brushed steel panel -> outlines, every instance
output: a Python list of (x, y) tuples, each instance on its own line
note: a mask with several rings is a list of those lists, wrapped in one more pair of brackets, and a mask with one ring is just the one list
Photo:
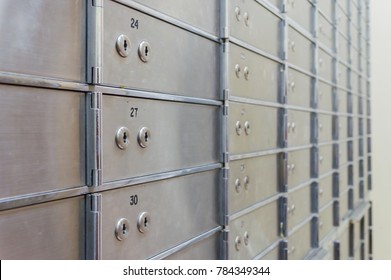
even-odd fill
[(339, 140), (343, 140), (348, 138), (348, 117), (344, 116), (340, 116), (338, 117), (339, 127)]
[(302, 222), (311, 215), (311, 185), (309, 185), (288, 193), (288, 213), (287, 217), (288, 217), (287, 221), (288, 225), (288, 232), (292, 230), (296, 226)]
[(359, 16), (359, 12), (358, 3), (353, 0), (350, 5), (350, 18), (354, 28), (357, 28), (358, 26)]
[(341, 10), (342, 11), (347, 15), (348, 15), (349, 11), (350, 0), (339, 0), (338, 2), (338, 6)]
[[(230, 30), (230, 35), (240, 40), (275, 56), (279, 56), (281, 47), (280, 41), (281, 27), (281, 22), (279, 18), (255, 1), (251, 0), (232, 0), (228, 2), (228, 18)], [(248, 20), (245, 19), (247, 14)]]
[(0, 71), (48, 77), (80, 82), (85, 82), (86, 40), (86, 26), (85, 22), (86, 10), (86, 1), (78, 0), (71, 1), (29, 0), (5, 0), (0, 2)]
[[(279, 115), (279, 110), (276, 108), (254, 105), (231, 102), (230, 105), (229, 128), (229, 133), (230, 137), (229, 148), (232, 154), (238, 154), (254, 152), (276, 148), (278, 147), (278, 134), (279, 121), (278, 123)], [(244, 128), (247, 121), (250, 126), (250, 131), (247, 135)], [(241, 129), (239, 134), (237, 127), (238, 122), (240, 123)]]
[[(106, 0), (104, 2), (103, 67), (104, 71), (102, 83), (106, 84), (173, 94), (212, 99), (219, 99), (219, 61), (219, 44), (212, 41), (196, 35), (147, 15), (114, 2)], [(127, 35), (131, 43), (128, 57), (123, 57), (118, 54), (116, 48), (116, 40), (122, 34)], [(144, 40), (150, 44), (149, 61), (145, 63), (139, 57), (138, 52), (139, 46)], [(132, 18), (138, 21), (138, 29), (129, 27)]]
[(349, 202), (349, 196), (347, 191), (343, 191), (345, 192), (341, 193), (339, 200), (339, 210), (340, 218), (341, 220), (345, 220), (349, 214), (349, 205), (348, 200)]
[(349, 245), (349, 231), (347, 228), (343, 233), (338, 239), (340, 243), (340, 259), (343, 260), (347, 260), (350, 258)]
[[(288, 29), (288, 62), (300, 67), (309, 72), (313, 72), (313, 59), (312, 61), (314, 47), (311, 41), (302, 35), (297, 31), (290, 26)], [(303, 0), (299, 2), (304, 2)]]
[[(103, 117), (103, 176), (104, 181), (108, 181), (185, 168), (217, 162), (219, 137), (218, 121), (219, 107), (173, 102), (103, 95), (102, 113)], [(118, 129), (124, 126), (130, 130), (129, 145), (125, 150), (119, 149), (116, 144), (115, 137)], [(138, 144), (138, 133), (142, 127), (147, 127), (151, 130), (150, 144), (145, 149)]]
[(339, 89), (337, 95), (338, 112), (343, 113), (347, 113), (348, 111), (348, 95), (346, 91)]
[(318, 84), (318, 109), (319, 109), (332, 112), (333, 110), (333, 90), (332, 86), (326, 83), (320, 82)]
[(318, 141), (319, 143), (332, 141), (333, 139), (332, 119), (332, 115), (320, 114), (318, 114), (318, 131), (319, 129), (318, 136)]
[(339, 172), (339, 191), (340, 193), (347, 189), (349, 185), (348, 176), (348, 166), (341, 168)]
[(287, 15), (301, 26), (311, 33), (313, 32), (313, 6), (309, 1), (305, 0), (287, 0), (286, 11)]
[(326, 145), (324, 146), (320, 146), (319, 149), (319, 153), (318, 151), (319, 156), (318, 158), (319, 162), (318, 167), (319, 165), (319, 176), (328, 172), (332, 171), (333, 167), (333, 145)]
[(276, 246), (276, 247), (261, 258), (259, 259), (262, 260), (279, 260), (280, 256), (280, 253), (279, 246)]
[(85, 259), (84, 245), (85, 224), (84, 213), (84, 197), (72, 198), (4, 211), (0, 211), (0, 259), (40, 259), (44, 260), (57, 259)]
[[(320, 14), (318, 14), (318, 37), (319, 41), (326, 45), (330, 50), (334, 50), (334, 44), (333, 27), (327, 19)], [(326, 2), (326, 6), (331, 6), (332, 1), (320, 1), (320, 3), (322, 3)], [(331, 17), (328, 18), (331, 19)]]
[(322, 0), (317, 2), (318, 8), (330, 21), (333, 19), (333, 15), (334, 3), (337, 3), (333, 1)]
[(267, 3), (268, 1), (268, 3), (273, 5), (279, 9), (280, 10), (284, 9), (283, 8), (283, 4), (284, 0), (266, 0)]
[[(247, 214), (232, 221), (230, 225), (228, 248), (229, 259), (251, 259), (263, 251), (272, 244), (278, 241), (278, 202), (274, 201)], [(249, 235), (247, 246), (244, 241), (244, 238), (246, 231)], [(241, 243), (236, 249), (235, 242), (238, 237)]]
[(339, 145), (339, 164), (340, 166), (345, 165), (348, 161), (348, 146), (347, 142), (340, 142)]
[(311, 131), (310, 129), (311, 117), (311, 113), (307, 112), (292, 110), (288, 110), (288, 146), (291, 147), (300, 146), (310, 144)]
[[(340, 63), (338, 65), (338, 85), (344, 88), (348, 88), (348, 84), (349, 70), (344, 64)], [(341, 55), (340, 56), (341, 58)], [(347, 62), (347, 59), (346, 60)]]
[[(219, 214), (218, 205), (218, 194), (219, 170), (196, 174), (140, 185), (108, 191), (102, 193), (102, 259), (142, 259), (147, 258), (174, 247), (207, 231), (217, 226)], [(116, 240), (115, 229), (117, 222), (120, 218), (126, 218), (130, 225), (127, 238), (122, 241)], [(141, 233), (138, 229), (137, 222), (139, 215), (143, 212), (151, 214), (147, 232)], [(137, 196), (138, 203), (131, 205), (131, 196)]]
[(338, 53), (339, 59), (347, 63), (350, 61), (350, 48), (347, 37), (344, 36), (340, 33), (338, 33)]
[(351, 65), (354, 70), (359, 71), (359, 63), (360, 55), (358, 50), (353, 47), (351, 49)]
[(329, 54), (324, 51), (320, 49), (318, 51), (318, 75), (324, 78), (329, 81), (333, 81), (333, 59)]
[(288, 68), (288, 76), (287, 99), (287, 103), (290, 105), (300, 106), (308, 109), (311, 105), (312, 80), (312, 78), (292, 68)]
[[(254, 99), (259, 100), (263, 100), (275, 102), (279, 102), (279, 84), (281, 83), (282, 75), (282, 66), (278, 63), (274, 61), (238, 46), (234, 44), (230, 44), (229, 48), (229, 83), (230, 95)], [(240, 71), (238, 74), (235, 68), (240, 67)], [(249, 74), (243, 73), (247, 70)]]
[(358, 50), (360, 49), (360, 45), (361, 35), (357, 27), (352, 26), (351, 31), (352, 47)]
[(349, 31), (349, 21), (348, 17), (345, 13), (341, 8), (342, 7), (338, 6), (337, 11), (338, 13), (337, 17), (338, 31), (342, 33), (347, 37), (347, 34), (349, 34), (348, 29)]
[(220, 247), (221, 243), (220, 232), (213, 235), (196, 243), (165, 258), (165, 260), (215, 260), (220, 259)]
[(319, 200), (319, 208), (321, 208), (331, 201), (333, 200), (333, 175), (330, 175), (319, 180), (319, 191), (318, 193), (319, 197), (318, 202)]
[(0, 172), (1, 183), (0, 192), (0, 198), (16, 196), (80, 186), (85, 185), (84, 132), (84, 93), (4, 85), (0, 85)]
[(350, 238), (353, 238), (353, 242), (354, 254), (355, 259), (359, 259), (359, 256), (358, 257), (357, 254), (359, 255), (359, 251), (357, 252), (355, 251), (360, 248), (361, 239), (360, 238), (360, 222), (357, 222), (352, 224), (353, 226), (353, 236)]
[(229, 197), (228, 207), (229, 207), (228, 213), (231, 214), (235, 213), (265, 199), (277, 194), (278, 192), (279, 182), (278, 178), (279, 174), (278, 170), (279, 168), (279, 157), (275, 153), (274, 155), (270, 155), (242, 160), (231, 161), (230, 164), (229, 187), (228, 193)]
[(333, 223), (333, 204), (332, 204), (323, 210), (319, 213), (319, 241), (323, 240), (332, 230), (334, 226)]
[(311, 176), (311, 153), (310, 149), (305, 149), (289, 152), (288, 157), (288, 164), (287, 168), (288, 172), (288, 186), (293, 187), (310, 180)]
[(309, 222), (304, 225), (297, 231), (290, 235), (288, 239), (288, 259), (297, 260), (302, 260), (308, 253), (311, 249), (311, 222)]
[(219, 0), (207, 0), (187, 1), (167, 0), (163, 1), (157, 0), (134, 0), (155, 10), (173, 17), (184, 22), (217, 36), (219, 35)]

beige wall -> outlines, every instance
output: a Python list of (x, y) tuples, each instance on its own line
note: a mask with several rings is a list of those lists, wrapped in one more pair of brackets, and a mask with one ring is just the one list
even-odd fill
[(372, 84), (372, 125), (373, 173), (373, 190), (372, 197), (374, 204), (374, 259), (391, 259), (391, 69), (391, 0), (371, 0), (371, 36), (372, 50), (371, 54)]

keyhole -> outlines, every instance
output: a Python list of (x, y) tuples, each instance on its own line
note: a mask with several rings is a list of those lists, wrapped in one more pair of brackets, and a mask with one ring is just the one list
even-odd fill
[(144, 136), (145, 142), (148, 142), (148, 134), (146, 131)]
[(124, 40), (124, 49), (126, 52), (128, 47), (127, 40)]
[(149, 49), (148, 51), (148, 46), (146, 46), (145, 49), (145, 54), (146, 58), (148, 55)]
[(145, 216), (144, 221), (144, 227), (148, 227), (148, 220)]
[(123, 224), (122, 229), (123, 236), (124, 235), (126, 235), (127, 229), (125, 224)]
[(124, 132), (123, 135), (123, 140), (125, 144), (127, 141), (127, 137), (128, 139), (126, 132)]

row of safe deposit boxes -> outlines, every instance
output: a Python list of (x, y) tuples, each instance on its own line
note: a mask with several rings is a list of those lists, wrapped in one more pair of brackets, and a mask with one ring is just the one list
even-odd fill
[(4, 0), (0, 5), (0, 259), (370, 259), (372, 255), (371, 148), (369, 0), (201, 0), (195, 1), (159, 0)]

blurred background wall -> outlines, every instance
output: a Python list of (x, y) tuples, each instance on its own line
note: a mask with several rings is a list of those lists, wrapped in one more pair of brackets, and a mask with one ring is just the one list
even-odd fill
[(373, 132), (372, 136), (373, 164), (373, 190), (372, 197), (374, 205), (373, 207), (374, 231), (374, 259), (391, 259), (391, 68), (391, 0), (371, 0), (371, 38), (372, 50), (371, 54), (372, 84), (372, 124)]

